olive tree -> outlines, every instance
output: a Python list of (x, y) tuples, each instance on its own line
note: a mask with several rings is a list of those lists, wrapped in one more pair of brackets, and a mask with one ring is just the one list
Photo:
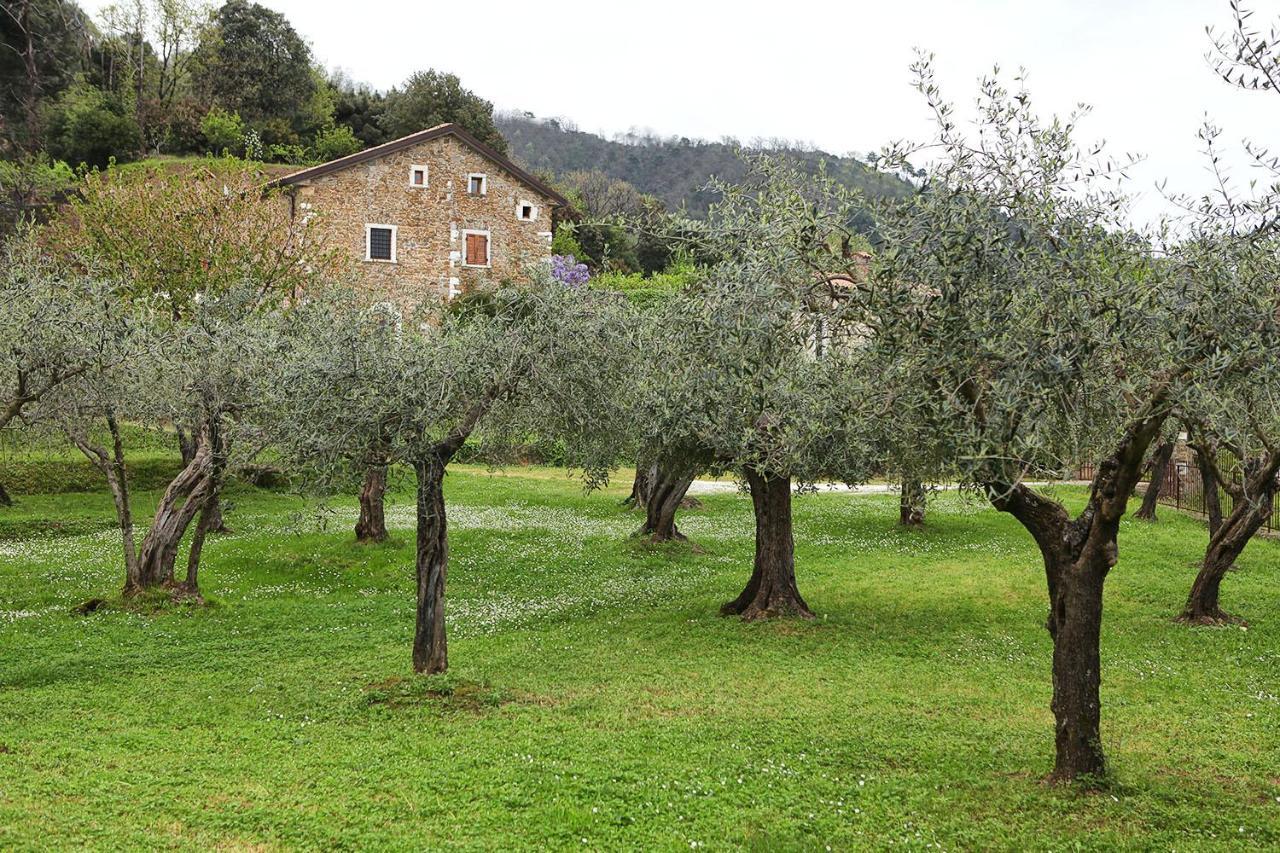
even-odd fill
[(443, 673), (448, 665), (444, 606), (448, 551), (444, 478), (450, 462), (473, 435), (494, 452), (531, 433), (564, 440), (569, 461), (584, 468), (589, 485), (603, 482), (615, 458), (613, 415), (601, 406), (622, 379), (629, 350), (624, 302), (612, 294), (572, 288), (551, 280), (543, 269), (528, 285), (500, 287), (446, 303), (430, 302), (415, 306), (369, 305), (348, 288), (313, 292), (285, 316), (284, 350), (275, 357), (278, 367), (264, 383), (276, 396), (261, 411), (264, 425), (290, 461), (311, 471), (318, 486), (363, 469), (369, 463), (368, 448), (379, 445), (387, 461), (411, 466), (416, 480), (416, 626), (412, 652), (415, 672)]
[[(963, 481), (1024, 526), (1041, 550), (1049, 597), (1048, 629), (1053, 641), (1053, 711), (1056, 722), (1055, 780), (1102, 775), (1106, 768), (1100, 729), (1101, 636), (1104, 582), (1119, 556), (1118, 528), (1152, 443), (1159, 437), (1191, 374), (1212, 362), (1219, 371), (1238, 370), (1246, 346), (1237, 328), (1220, 320), (1239, 294), (1212, 288), (1152, 254), (1150, 240), (1132, 233), (1124, 223), (1125, 197), (1108, 181), (1124, 168), (1075, 143), (1077, 116), (1046, 121), (1038, 117), (1024, 88), (1011, 92), (994, 77), (982, 83), (974, 133), (966, 133), (933, 82), (930, 60), (922, 57), (915, 69), (938, 129), (930, 146), (898, 146), (886, 157), (887, 166), (904, 168), (912, 155), (932, 158), (918, 194), (876, 206), (885, 246), (877, 255), (875, 278), (895, 294), (879, 307), (891, 320), (875, 338), (889, 408), (903, 421), (926, 420)], [(1062, 477), (1088, 459), (1097, 470), (1082, 508), (1074, 513), (1028, 480)]]
[[(255, 383), (274, 333), (268, 317), (257, 309), (258, 294), (253, 285), (195, 301), (181, 323), (174, 320), (165, 307), (122, 297), (114, 289), (96, 303), (99, 321), (114, 332), (108, 349), (87, 368), (47, 397), (33, 420), (62, 433), (102, 473), (113, 496), (124, 552), (126, 596), (156, 588), (168, 588), (181, 597), (199, 598), (198, 572), (204, 539), (212, 527), (220, 490), (241, 433), (240, 420), (255, 404)], [(166, 487), (136, 546), (126, 457), (128, 436), (122, 424), (157, 430), (179, 418), (198, 425), (191, 457)], [(176, 577), (176, 559), (186, 530), (199, 518), (189, 549), (185, 578)], [(242, 449), (257, 448), (251, 440)]]
[[(102, 306), (114, 304), (115, 284), (92, 273), (62, 269), (41, 255), (32, 234), (24, 229), (0, 246), (0, 434), (15, 430), (37, 415), (39, 407), (62, 386), (90, 371), (109, 369), (126, 357), (128, 331), (115, 311)], [(11, 501), (0, 480), (0, 504), (7, 505)]]
[(750, 159), (747, 179), (739, 185), (712, 184), (719, 197), (705, 221), (679, 223), (678, 234), (709, 262), (692, 285), (673, 295), (660, 310), (644, 348), (650, 366), (633, 419), (647, 441), (662, 448), (659, 458), (706, 461), (739, 474), (751, 494), (755, 516), (755, 556), (752, 574), (741, 594), (723, 606), (722, 613), (752, 620), (781, 616), (813, 617), (796, 583), (791, 507), (793, 486), (829, 476), (854, 481), (863, 475), (873, 443), (866, 432), (864, 397), (852, 380), (861, 347), (842, 346), (839, 371), (831, 342), (841, 336), (828, 324), (835, 295), (849, 280), (841, 237), (852, 220), (852, 203), (824, 178), (805, 177), (783, 159)]
[[(120, 296), (144, 307), (159, 321), (167, 316), (174, 326), (170, 340), (182, 338), (181, 325), (210, 319), (213, 311), (233, 310), (249, 324), (254, 312), (271, 310), (318, 278), (334, 274), (340, 261), (332, 248), (309, 240), (305, 219), (291, 216), (289, 203), (276, 191), (264, 191), (266, 175), (245, 163), (229, 158), (206, 160), (180, 172), (162, 167), (115, 168), (88, 176), (75, 200), (42, 231), (41, 240), (66, 268), (97, 270), (116, 284)], [(156, 516), (165, 522), (156, 527), (156, 578), (169, 577), (178, 544), (201, 507), (183, 510), (193, 486), (206, 476), (209, 459), (199, 455), (200, 442), (214, 429), (212, 424), (190, 418), (216, 416), (217, 407), (208, 407), (198, 398), (199, 388), (191, 384), (186, 406), (175, 400), (170, 407), (184, 467), (162, 499)], [(155, 363), (160, 384), (179, 389), (186, 374), (180, 347), (172, 364)], [(192, 341), (215, 331), (233, 332), (231, 325), (212, 324), (193, 331)], [(223, 528), (216, 490), (210, 523), (215, 530)]]
[[(1220, 328), (1231, 330), (1230, 352), (1240, 354), (1238, 361), (1225, 364), (1222, 353), (1189, 375), (1179, 408), (1203, 475), (1210, 539), (1179, 620), (1191, 624), (1216, 624), (1235, 620), (1220, 608), (1220, 585), (1251, 539), (1271, 517), (1280, 470), (1280, 366), (1273, 355), (1280, 347), (1280, 320), (1276, 282), (1280, 275), (1280, 238), (1274, 226), (1280, 206), (1280, 185), (1273, 184), (1246, 197), (1238, 195), (1218, 153), (1219, 128), (1207, 124), (1201, 134), (1215, 178), (1215, 189), (1196, 200), (1181, 198), (1182, 206), (1191, 212), (1187, 233), (1176, 254), (1183, 275), (1194, 277), (1207, 291), (1223, 294), (1215, 320)], [(1219, 461), (1222, 450), (1229, 451), (1241, 465), (1238, 471), (1220, 471)], [(1224, 515), (1216, 497), (1219, 486), (1233, 498), (1231, 511)]]

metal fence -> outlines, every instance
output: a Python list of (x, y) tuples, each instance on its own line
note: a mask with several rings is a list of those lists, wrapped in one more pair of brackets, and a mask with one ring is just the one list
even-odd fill
[[(1174, 458), (1166, 468), (1158, 499), (1159, 503), (1196, 514), (1207, 516), (1206, 491), (1199, 466), (1190, 458)], [(1222, 476), (1238, 486), (1243, 480), (1243, 466), (1234, 454), (1222, 450), (1217, 456), (1217, 467)], [(1232, 513), (1236, 505), (1236, 498), (1219, 484), (1215, 483), (1220, 508), (1224, 518)], [(1273, 508), (1264, 526), (1264, 530), (1269, 533), (1280, 528), (1280, 505)]]
[[(1167, 464), (1158, 499), (1159, 504), (1207, 517), (1206, 497), (1202, 476), (1193, 455), (1180, 445), (1178, 455)], [(1243, 468), (1239, 460), (1231, 452), (1221, 451), (1217, 460), (1218, 470), (1235, 484), (1242, 483)], [(1217, 484), (1218, 501), (1224, 518), (1235, 510), (1236, 500), (1221, 484)], [(1278, 502), (1264, 526), (1266, 532), (1280, 531), (1280, 502)], [(1091, 482), (1096, 472), (1095, 464), (1087, 463), (1079, 466), (1076, 479)], [(1140, 499), (1150, 485), (1149, 472), (1135, 496), (1135, 502)]]

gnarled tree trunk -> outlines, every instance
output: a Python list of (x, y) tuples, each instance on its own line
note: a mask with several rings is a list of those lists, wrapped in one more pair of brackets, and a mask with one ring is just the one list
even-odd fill
[(437, 453), (414, 463), (417, 485), (416, 519), (417, 523), (416, 550), (417, 601), (415, 634), (413, 648), (413, 664), (415, 672), (431, 674), (444, 672), (448, 667), (444, 604), (448, 550), (445, 508), (442, 483), (447, 460)]
[(384, 542), (388, 537), (385, 518), (385, 496), (387, 477), (387, 466), (383, 464), (368, 465), (359, 498), (360, 514), (355, 528), (357, 542), (374, 543)]
[(203, 603), (199, 587), (199, 567), (206, 536), (221, 523), (221, 513), (219, 497), (225, 474), (227, 458), (227, 447), (220, 417), (210, 419), (207, 435), (211, 450), (208, 478), (209, 488), (200, 510), (190, 546), (185, 579), (174, 586), (181, 596)]
[(695, 468), (665, 462), (656, 464), (650, 476), (645, 504), (646, 520), (636, 535), (648, 538), (651, 542), (685, 541), (686, 537), (676, 527), (675, 516), (683, 501), (696, 473)]
[(913, 527), (924, 525), (927, 502), (927, 495), (923, 482), (905, 477), (900, 489), (899, 522), (902, 526)]
[(1150, 481), (1139, 508), (1134, 514), (1134, 518), (1155, 521), (1158, 502), (1167, 470), (1176, 444), (1172, 441), (1166, 441), (1158, 447), (1152, 457), (1150, 469)]
[(1256, 466), (1247, 476), (1245, 490), (1237, 494), (1233, 510), (1211, 535), (1200, 569), (1190, 591), (1188, 599), (1179, 620), (1189, 624), (1219, 624), (1237, 621), (1219, 607), (1220, 583), (1257, 531), (1265, 524), (1272, 513), (1276, 488), (1276, 473), (1280, 468), (1280, 452), (1271, 455), (1270, 459)]
[(745, 589), (738, 597), (721, 608), (722, 615), (740, 615), (744, 620), (751, 621), (783, 616), (810, 618), (814, 615), (798, 591), (795, 575), (791, 509), (791, 483), (789, 477), (758, 473), (748, 468), (744, 472), (750, 488), (755, 514), (755, 554), (753, 572)]
[(637, 461), (631, 493), (621, 504), (630, 509), (643, 508), (647, 507), (653, 484), (658, 475), (658, 463), (656, 460), (651, 462)]
[[(180, 425), (175, 425), (179, 448), (183, 467), (189, 466), (195, 457), (199, 447), (199, 433), (194, 431), (188, 431)], [(226, 526), (220, 496), (220, 487), (218, 493), (213, 496), (207, 531), (215, 533), (231, 533), (230, 529)], [(201, 508), (201, 515), (205, 512)]]
[(1215, 468), (1205, 450), (1197, 448), (1195, 453), (1197, 464), (1201, 479), (1202, 496), (1206, 514), (1210, 537), (1215, 536), (1223, 524), (1223, 514), (1218, 480)]
[(216, 495), (212, 475), (212, 448), (207, 440), (200, 440), (198, 449), (190, 462), (168, 486), (158, 505), (151, 525), (139, 549), (138, 583), (126, 588), (126, 593), (131, 594), (145, 589), (174, 583), (176, 556), (181, 541), (191, 522), (209, 500)]
[[(1118, 559), (1118, 527), (1140, 474), (1147, 449), (1164, 423), (1164, 414), (1150, 414), (1133, 422), (1112, 455), (1100, 462), (1085, 509), (1073, 520), (1061, 504), (1035, 493), (1024, 485), (986, 484), (986, 493), (996, 509), (1012, 514), (1033, 536), (1042, 553), (1050, 601), (1047, 627), (1053, 640), (1053, 696), (1051, 705), (1055, 718), (1055, 763), (1052, 778), (1058, 782), (1105, 775), (1106, 763), (1100, 733), (1100, 638), (1105, 578)], [(1160, 412), (1164, 397), (1158, 395), (1151, 402), (1150, 411)]]

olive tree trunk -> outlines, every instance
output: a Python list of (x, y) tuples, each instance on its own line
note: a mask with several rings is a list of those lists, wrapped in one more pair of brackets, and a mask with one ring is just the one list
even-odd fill
[(696, 473), (695, 468), (664, 462), (654, 465), (649, 478), (645, 506), (646, 520), (636, 535), (644, 537), (653, 542), (686, 541), (686, 537), (679, 531), (675, 523), (676, 512), (682, 504)]
[(722, 615), (738, 615), (747, 621), (790, 616), (813, 619), (813, 613), (798, 591), (795, 575), (791, 507), (792, 495), (790, 477), (759, 473), (747, 468), (745, 474), (751, 493), (755, 517), (755, 554), (753, 572), (747, 586), (738, 597), (721, 608)]
[(387, 478), (387, 466), (382, 464), (368, 466), (359, 497), (360, 513), (355, 528), (356, 541), (364, 543), (383, 543), (388, 537), (385, 516), (385, 497)]
[[(192, 463), (199, 448), (200, 436), (199, 431), (189, 431), (179, 424), (175, 426), (182, 463), (184, 468)], [(212, 499), (212, 506), (209, 513), (208, 532), (219, 533), (230, 533), (231, 531), (225, 524), (219, 489), (219, 493), (214, 495)], [(202, 517), (204, 512), (202, 507), (201, 512)]]
[[(1101, 737), (1100, 646), (1105, 578), (1118, 559), (1118, 528), (1141, 471), (1145, 453), (1163, 425), (1164, 415), (1150, 414), (1132, 423), (1114, 452), (1099, 464), (1086, 509), (1073, 520), (1062, 505), (1036, 493), (1024, 485), (984, 484), (993, 507), (1013, 515), (1034, 538), (1042, 554), (1049, 595), (1050, 610), (1046, 625), (1053, 641), (1052, 679), (1056, 755), (1052, 780), (1061, 781), (1103, 777), (1107, 767)], [(1163, 399), (1157, 397), (1150, 408), (1158, 412)]]
[(918, 527), (924, 525), (927, 502), (927, 494), (923, 483), (915, 479), (904, 478), (900, 489), (899, 520), (900, 525), (910, 527)]
[(444, 606), (448, 552), (447, 531), (443, 485), (446, 461), (436, 453), (414, 463), (417, 485), (416, 520), (416, 561), (417, 595), (416, 623), (413, 647), (413, 667), (416, 672), (430, 674), (441, 673), (447, 670), (447, 643)]
[(1218, 532), (1223, 523), (1223, 512), (1216, 469), (1211, 457), (1207, 455), (1207, 451), (1197, 448), (1195, 454), (1197, 465), (1201, 479), (1202, 497), (1211, 539)]
[[(1213, 531), (1198, 573), (1194, 581), (1179, 621), (1190, 624), (1220, 624), (1237, 620), (1221, 609), (1219, 601), (1221, 583), (1249, 542), (1272, 514), (1276, 489), (1276, 475), (1280, 468), (1280, 450), (1249, 466), (1243, 486), (1238, 486), (1232, 511)], [(1206, 462), (1214, 481), (1214, 492), (1216, 497), (1217, 470), (1213, 462)]]
[(216, 497), (212, 473), (212, 450), (208, 441), (202, 440), (192, 460), (167, 487), (156, 509), (155, 515), (139, 549), (139, 583), (134, 591), (174, 583), (176, 557), (182, 539), (191, 523), (207, 502)]
[(141, 590), (143, 586), (134, 534), (123, 442), (118, 422), (113, 413), (109, 412), (105, 419), (113, 442), (110, 450), (90, 443), (85, 435), (70, 434), (72, 442), (104, 476), (112, 496), (120, 533), (125, 569), (124, 593), (129, 595)]
[(216, 530), (221, 523), (221, 513), (219, 497), (224, 480), (227, 461), (227, 447), (220, 417), (210, 419), (207, 433), (210, 456), (207, 494), (201, 506), (189, 550), (185, 578), (174, 586), (180, 596), (203, 603), (199, 587), (199, 570), (204, 544), (208, 534)]
[(1159, 498), (1170, 462), (1176, 445), (1172, 440), (1161, 444), (1156, 450), (1152, 457), (1150, 470), (1150, 480), (1139, 509), (1134, 514), (1134, 518), (1155, 521)]
[(645, 508), (648, 504), (652, 486), (658, 475), (658, 463), (656, 460), (651, 462), (637, 461), (631, 494), (623, 500), (622, 505), (630, 509)]

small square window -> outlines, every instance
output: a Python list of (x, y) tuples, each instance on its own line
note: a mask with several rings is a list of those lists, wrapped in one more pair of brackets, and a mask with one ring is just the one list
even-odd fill
[(468, 193), (471, 195), (485, 195), (487, 190), (486, 184), (487, 180), (486, 175), (482, 174), (470, 174), (468, 181)]
[(396, 227), (387, 225), (366, 225), (366, 260), (395, 262), (396, 258)]
[(520, 203), (518, 210), (518, 218), (522, 220), (529, 221), (536, 219), (536, 207), (527, 203)]
[(428, 186), (428, 168), (424, 165), (413, 165), (410, 171), (410, 187), (424, 187)]

